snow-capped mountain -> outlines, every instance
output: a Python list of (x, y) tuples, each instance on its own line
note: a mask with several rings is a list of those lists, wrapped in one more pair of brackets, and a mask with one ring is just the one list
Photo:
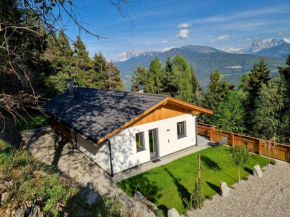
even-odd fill
[(124, 52), (118, 55), (119, 58), (118, 62), (122, 62), (127, 60), (133, 57), (136, 57), (141, 55), (150, 54), (148, 55), (152, 54), (152, 51), (147, 50), (141, 51), (133, 49), (134, 50)]
[(245, 53), (245, 49), (241, 48), (230, 47), (226, 48), (221, 48), (220, 50), (228, 53), (241, 54)]
[(262, 49), (266, 49), (274, 47), (280, 45), (289, 44), (290, 42), (290, 38), (284, 38), (280, 40), (279, 40), (276, 38), (272, 38), (268, 39), (263, 39), (265, 40), (255, 39), (253, 40), (250, 46), (249, 53), (256, 53), (262, 50)]

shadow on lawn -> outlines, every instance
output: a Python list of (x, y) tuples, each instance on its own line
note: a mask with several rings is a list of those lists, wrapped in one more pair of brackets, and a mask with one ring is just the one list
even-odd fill
[(217, 164), (219, 163), (217, 163), (208, 157), (206, 156), (204, 156), (202, 154), (201, 159), (201, 160), (205, 166), (209, 169), (213, 170), (217, 171), (216, 170), (220, 171), (221, 169), (219, 165)]
[(206, 182), (210, 188), (211, 188), (218, 193), (220, 192), (220, 187), (210, 182), (206, 181)]
[(180, 185), (180, 180), (175, 177), (172, 173), (172, 172), (167, 169), (168, 168), (164, 168), (164, 169), (169, 175), (173, 180), (177, 188), (179, 196), (181, 199), (184, 207), (187, 207), (188, 205), (189, 199), (191, 195), (189, 191), (188, 193), (187, 187), (186, 189), (181, 183)]
[(253, 170), (249, 169), (251, 168), (245, 167), (243, 169), (250, 174), (253, 174)]

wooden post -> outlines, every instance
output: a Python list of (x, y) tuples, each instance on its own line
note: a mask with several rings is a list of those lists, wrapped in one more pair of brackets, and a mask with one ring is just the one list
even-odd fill
[(235, 136), (233, 132), (232, 135), (232, 139), (231, 137), (232, 141), (232, 147), (235, 147), (234, 142)]
[(210, 141), (212, 141), (212, 135), (213, 131), (212, 133), (212, 127), (210, 127)]
[(259, 155), (262, 155), (262, 141), (263, 140), (259, 139), (259, 145), (258, 152), (259, 150)]

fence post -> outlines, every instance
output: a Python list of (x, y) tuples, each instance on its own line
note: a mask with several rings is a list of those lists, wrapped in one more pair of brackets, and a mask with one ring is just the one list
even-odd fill
[(262, 155), (262, 141), (263, 140), (259, 139), (259, 147), (258, 152), (259, 150), (259, 155)]
[(232, 135), (232, 139), (231, 137), (232, 141), (232, 147), (235, 147), (234, 142), (235, 136), (233, 132)]
[(212, 127), (210, 127), (210, 141), (212, 141)]

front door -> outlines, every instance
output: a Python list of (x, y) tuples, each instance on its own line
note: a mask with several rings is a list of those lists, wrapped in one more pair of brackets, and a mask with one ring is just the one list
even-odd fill
[(153, 130), (149, 130), (149, 137), (150, 153), (150, 159), (152, 160), (158, 158), (158, 146), (157, 135), (158, 137), (157, 132), (158, 132), (157, 129), (151, 129)]

